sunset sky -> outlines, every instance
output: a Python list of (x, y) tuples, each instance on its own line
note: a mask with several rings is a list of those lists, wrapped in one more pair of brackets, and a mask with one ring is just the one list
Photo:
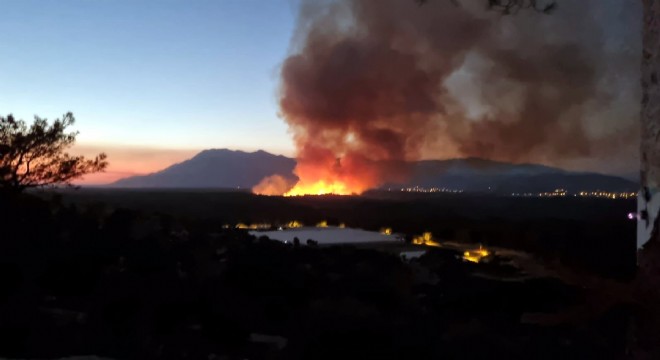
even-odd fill
[(3, 89), (0, 98), (0, 110), (30, 121), (35, 114), (51, 119), (71, 110), (77, 118), (78, 150), (87, 153), (105, 151), (110, 155), (111, 167), (106, 175), (92, 177), (100, 182), (132, 173), (147, 173), (188, 158), (197, 151), (206, 148), (226, 148), (249, 150), (263, 149), (292, 156), (293, 147), (285, 125), (277, 116), (276, 96), (278, 67), (286, 55), (296, 16), (295, 2), (288, 0), (195, 0), (121, 1), (101, 0), (51, 1), (33, 0), (1, 1), (3, 18), (0, 25), (0, 79)]
[[(10, 113), (29, 122), (35, 114), (52, 120), (71, 110), (77, 119), (75, 130), (80, 132), (74, 152), (90, 155), (103, 151), (109, 155), (110, 167), (106, 173), (86, 177), (85, 183), (106, 183), (122, 177), (153, 172), (189, 158), (202, 149), (223, 148), (251, 151), (260, 149), (293, 157), (295, 150), (286, 123), (279, 118), (278, 95), (281, 68), (294, 44), (300, 0), (11, 0), (0, 0), (2, 19), (0, 23), (0, 114)], [(596, 25), (594, 37), (583, 36), (581, 3), (566, 2), (555, 15), (543, 18), (539, 25), (558, 39), (572, 38), (601, 62), (597, 66), (603, 77), (598, 79), (597, 87), (607, 90), (607, 105), (591, 102), (592, 109), (582, 120), (590, 145), (599, 150), (586, 157), (552, 159), (543, 157), (524, 159), (572, 169), (617, 173), (637, 172), (636, 118), (639, 104), (639, 9), (622, 0), (586, 0)], [(467, 110), (467, 116), (488, 110), (488, 98), (481, 98), (483, 82), (462, 68), (449, 79), (448, 89)], [(459, 157), (465, 155), (438, 133), (437, 141), (419, 150), (423, 158)], [(510, 24), (518, 34), (538, 21), (523, 17), (510, 17), (502, 22), (502, 30)], [(577, 29), (569, 37), (564, 29)], [(620, 134), (615, 140), (607, 134)]]

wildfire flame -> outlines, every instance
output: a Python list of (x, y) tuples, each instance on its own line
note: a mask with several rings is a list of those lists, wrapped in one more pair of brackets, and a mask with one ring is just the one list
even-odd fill
[(355, 192), (350, 190), (347, 185), (341, 182), (327, 182), (322, 180), (308, 185), (299, 183), (295, 185), (292, 189), (283, 194), (286, 196), (292, 196), (315, 195), (325, 195), (329, 194), (338, 195), (348, 195), (355, 194)]
[(273, 175), (262, 180), (253, 190), (256, 194), (267, 195), (299, 196), (310, 195), (359, 195), (369, 189), (376, 187), (386, 178), (394, 178), (393, 174), (388, 176), (383, 173), (403, 174), (402, 168), (398, 166), (391, 166), (371, 160), (359, 154), (350, 153), (338, 154), (329, 149), (324, 149), (305, 147), (302, 156), (297, 157), (297, 163), (294, 172), (299, 181), (295, 183), (286, 179), (279, 175)]
[(313, 152), (308, 150), (303, 153), (307, 156), (298, 157), (294, 173), (299, 178), (297, 182), (291, 181), (279, 175), (273, 175), (262, 180), (257, 186), (253, 187), (253, 193), (264, 195), (300, 196), (309, 195), (359, 195), (370, 189), (376, 188), (386, 180), (396, 183), (401, 182), (407, 173), (407, 167), (405, 163), (376, 161), (357, 154), (349, 153), (339, 157), (329, 150), (324, 150)]

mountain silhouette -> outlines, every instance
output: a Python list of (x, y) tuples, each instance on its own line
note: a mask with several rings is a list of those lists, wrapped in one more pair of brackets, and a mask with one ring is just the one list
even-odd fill
[(534, 193), (552, 191), (556, 189), (563, 189), (569, 192), (591, 191), (624, 192), (633, 192), (638, 190), (638, 184), (633, 181), (620, 177), (587, 172), (577, 172), (536, 164), (517, 164), (501, 162), (477, 158), (437, 160), (418, 161), (414, 166), (413, 174), (407, 185), (429, 188), (433, 187), (463, 190), (467, 192), (486, 192), (507, 194), (529, 192)]
[[(517, 193), (550, 191), (560, 188), (570, 192), (587, 191), (637, 191), (638, 184), (633, 181), (616, 176), (585, 172), (575, 172), (537, 164), (516, 164), (476, 158), (436, 160), (417, 161), (411, 164), (411, 176), (405, 184), (387, 184), (382, 188), (396, 188), (414, 186), (454, 189), (466, 192)], [(216, 188), (249, 189), (257, 184), (265, 177), (276, 174), (292, 179), (297, 179), (292, 172), (296, 164), (295, 159), (269, 153), (261, 150), (254, 152), (235, 151), (224, 149), (212, 149), (203, 151), (192, 158), (155, 173), (121, 179), (110, 185), (116, 187), (145, 188)]]
[(271, 154), (261, 150), (254, 152), (233, 151), (226, 149), (210, 149), (201, 152), (190, 159), (173, 165), (161, 171), (147, 175), (128, 177), (116, 181), (112, 185), (118, 187), (153, 188), (251, 188), (265, 177), (276, 174), (295, 179), (292, 172), (296, 164), (295, 160), (284, 156)]

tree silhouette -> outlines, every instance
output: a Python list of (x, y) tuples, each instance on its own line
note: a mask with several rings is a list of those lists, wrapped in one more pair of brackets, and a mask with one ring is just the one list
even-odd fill
[(60, 119), (56, 119), (50, 125), (47, 119), (40, 118), (36, 115), (34, 122), (29, 126), (24, 120), (17, 120), (11, 115), (0, 117), (0, 191), (13, 192), (21, 192), (27, 188), (60, 185), (71, 185), (71, 181), (86, 174), (103, 171), (108, 165), (106, 154), (102, 153), (91, 159), (80, 156), (71, 156), (65, 151), (74, 144), (78, 132), (66, 132), (67, 128), (75, 123), (74, 115), (69, 112)]

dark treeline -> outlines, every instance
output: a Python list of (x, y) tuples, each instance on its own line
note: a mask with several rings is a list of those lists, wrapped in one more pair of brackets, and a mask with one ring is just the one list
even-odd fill
[[(346, 246), (331, 247), (293, 246), (248, 235), (244, 230), (224, 229), (218, 220), (98, 204), (84, 206), (67, 202), (57, 195), (48, 200), (27, 195), (1, 199), (0, 210), (0, 357), (25, 358), (51, 358), (74, 355), (94, 355), (122, 359), (318, 359), (359, 358), (397, 359), (544, 358), (611, 358), (624, 355), (629, 306), (612, 306), (586, 317), (564, 319), (576, 307), (600, 308), (591, 303), (602, 298), (585, 296), (585, 289), (553, 279), (501, 281), (473, 275), (498, 265), (466, 263), (454, 251), (435, 249), (418, 260), (407, 263), (389, 253)], [(560, 323), (539, 320), (539, 312)], [(246, 210), (236, 206), (232, 211), (239, 213)]]
[[(636, 264), (635, 222), (628, 219), (627, 214), (635, 211), (635, 200), (614, 200), (590, 198), (524, 198), (465, 195), (410, 194), (395, 192), (370, 193), (366, 196), (356, 197), (331, 196), (290, 198), (257, 196), (244, 192), (189, 190), (121, 190), (87, 189), (62, 193), (64, 201), (83, 206), (108, 210), (117, 207), (124, 207), (151, 212), (161, 212), (192, 219), (203, 218), (215, 224), (260, 223), (282, 224), (295, 220), (311, 226), (325, 219), (330, 224), (343, 223), (347, 226), (376, 230), (389, 226), (396, 232), (413, 235), (428, 231), (442, 241), (454, 241), (504, 247), (527, 251), (546, 260), (559, 261), (567, 265), (609, 277), (628, 279), (633, 276)], [(43, 193), (47, 197), (53, 193)]]

